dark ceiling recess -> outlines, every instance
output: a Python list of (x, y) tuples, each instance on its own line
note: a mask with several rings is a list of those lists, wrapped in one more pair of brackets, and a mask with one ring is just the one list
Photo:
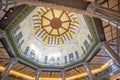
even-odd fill
[(25, 5), (20, 5), (13, 8), (10, 8), (4, 16), (0, 21), (0, 28), (4, 30), (12, 21), (13, 20), (14, 20), (19, 13), (27, 6)]
[(86, 10), (86, 9), (88, 5), (90, 3), (85, 0), (74, 0), (76, 1), (72, 0), (68, 0), (70, 1), (66, 0), (62, 1), (63, 0), (38, 0), (42, 2), (49, 3), (59, 5), (63, 5), (67, 7), (76, 8), (77, 9)]
[(90, 62), (97, 54), (98, 53), (99, 53), (101, 49), (99, 47), (92, 55), (92, 57), (86, 62)]
[(100, 41), (101, 42), (106, 41), (104, 30), (101, 19), (95, 18), (92, 19), (92, 20), (94, 24), (95, 28), (96, 26), (96, 31), (99, 39)]

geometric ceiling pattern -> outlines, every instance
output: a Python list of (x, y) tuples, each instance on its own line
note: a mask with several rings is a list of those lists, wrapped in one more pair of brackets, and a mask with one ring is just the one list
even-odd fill
[[(59, 10), (49, 8), (41, 7), (35, 7), (33, 11), (32, 9), (32, 12), (27, 14), (27, 15), (23, 20), (23, 21), (19, 23), (14, 27), (12, 31), (12, 35), (14, 36), (14, 40), (20, 52), (20, 55), (25, 56), (30, 59), (31, 59), (36, 62), (37, 60), (37, 63), (44, 64), (48, 65), (49, 64), (61, 65), (69, 63), (78, 59), (80, 59), (81, 60), (87, 53), (90, 50), (94, 43), (94, 39), (92, 35), (89, 30), (91, 30), (85, 21), (85, 17), (79, 14), (77, 14), (73, 12), (71, 12)], [(93, 29), (92, 31), (94, 31)]]
[[(105, 36), (107, 40), (108, 43), (109, 41), (109, 46), (110, 44), (112, 48), (116, 50), (118, 46), (116, 46), (118, 41), (117, 40), (117, 29), (115, 27), (111, 27), (109, 23), (108, 25), (107, 22), (105, 26), (105, 22), (103, 22), (104, 26), (102, 27), (104, 28)], [(98, 53), (90, 62), (90, 65), (89, 65), (92, 70), (93, 70), (100, 67), (104, 64), (107, 62), (103, 60), (106, 60), (106, 56), (107, 58), (110, 56), (105, 55), (105, 56), (102, 54), (106, 54), (102, 51), (101, 51), (99, 52)], [(34, 77), (36, 76), (35, 70), (32, 68), (26, 65), (24, 65), (18, 62), (17, 65), (16, 63), (12, 69), (18, 72)], [(10, 58), (7, 52), (1, 43), (1, 40), (0, 42), (0, 66), (2, 66), (6, 67), (8, 65), (9, 59)], [(80, 74), (84, 72), (85, 72), (84, 68), (82, 65), (81, 67), (77, 67), (73, 69), (71, 69), (68, 71), (66, 71), (66, 77), (70, 77), (74, 75)], [(61, 72), (47, 72), (43, 71), (42, 70), (41, 77), (46, 77), (44, 78), (48, 77), (50, 78), (53, 77), (51, 78), (61, 77)], [(109, 0), (108, 3), (110, 6), (109, 6), (110, 8), (118, 10), (117, 8), (120, 3), (114, 4), (112, 3), (115, 2), (114, 0)], [(15, 80), (17, 78), (19, 78), (19, 76), (15, 76)], [(24, 78), (21, 80), (25, 80)], [(79, 79), (75, 79), (73, 80), (77, 80)], [(109, 79), (112, 80), (114, 79)], [(112, 4), (109, 4), (110, 3)], [(116, 1), (117, 2), (117, 0)]]
[(65, 42), (70, 40), (74, 38), (77, 30), (80, 23), (75, 13), (70, 12), (66, 11), (52, 9), (50, 8), (40, 7), (40, 9), (39, 10), (34, 12), (33, 14), (34, 28), (34, 33), (38, 38), (42, 39), (42, 41), (48, 44), (59, 45), (61, 45), (65, 43)]

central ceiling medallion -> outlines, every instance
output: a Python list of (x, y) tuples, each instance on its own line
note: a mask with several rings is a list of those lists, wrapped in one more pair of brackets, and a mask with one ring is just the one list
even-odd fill
[(58, 10), (47, 8), (41, 7), (38, 11), (37, 9), (35, 13), (33, 13), (33, 14), (34, 30), (34, 34), (45, 43), (55, 45), (61, 45), (68, 41), (69, 41), (74, 38), (77, 31), (79, 25), (79, 21), (75, 13), (70, 12), (66, 11)]
[(62, 23), (60, 19), (58, 18), (53, 18), (50, 22), (51, 27), (54, 29), (59, 29), (62, 25)]

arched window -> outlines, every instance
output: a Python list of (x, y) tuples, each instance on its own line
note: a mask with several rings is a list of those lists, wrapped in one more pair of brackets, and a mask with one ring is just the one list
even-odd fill
[(89, 47), (88, 41), (86, 40), (84, 41), (84, 45), (86, 49), (87, 51)]
[(79, 55), (78, 51), (75, 51), (76, 59), (79, 59)]
[(82, 45), (81, 48), (83, 52), (83, 54), (85, 54), (85, 50)]
[(93, 38), (89, 35), (87, 36), (91, 43), (93, 43), (94, 39), (93, 41)]
[(48, 56), (45, 56), (45, 58), (44, 63), (47, 64)]
[(50, 59), (50, 64), (55, 64), (55, 59), (56, 58), (52, 57)]
[(35, 51), (33, 49), (30, 53), (30, 57), (33, 59), (35, 59)]
[(61, 58), (57, 57), (57, 65), (61, 64), (60, 63), (60, 59)]
[(28, 47), (27, 46), (24, 52), (24, 53), (26, 56), (30, 48)]
[(69, 60), (71, 63), (74, 59), (73, 53), (69, 54)]
[(64, 56), (64, 60), (66, 64), (67, 62), (67, 56)]

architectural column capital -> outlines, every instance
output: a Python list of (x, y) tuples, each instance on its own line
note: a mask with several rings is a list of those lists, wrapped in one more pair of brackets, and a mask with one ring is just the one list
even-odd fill
[(19, 61), (15, 58), (10, 58), (10, 61), (4, 72), (1, 74), (1, 76), (0, 80), (5, 80), (7, 77), (10, 71), (14, 65), (14, 64), (18, 62)]
[(35, 80), (39, 80), (40, 74), (42, 70), (41, 69), (37, 69), (36, 72), (36, 76)]
[(96, 9), (96, 7), (93, 1), (92, 3), (90, 3), (87, 7), (86, 11), (92, 13), (94, 13)]
[(88, 74), (90, 80), (94, 80), (91, 70), (88, 64), (88, 62), (86, 62), (85, 64), (84, 62), (84, 66)]
[(85, 65), (89, 65), (89, 62), (85, 62), (84, 61), (83, 66)]
[(99, 43), (100, 47), (101, 48), (105, 48), (106, 44), (107, 45), (109, 44), (105, 41)]
[(104, 42), (100, 42), (100, 46), (110, 57), (119, 67), (120, 65), (120, 61), (119, 57), (109, 45), (106, 41)]
[(65, 70), (61, 70), (62, 78), (62, 80), (65, 80)]
[(10, 58), (10, 64), (14, 64), (18, 62), (17, 58)]
[(37, 71), (41, 72), (42, 70), (38, 68)]
[(106, 49), (108, 46), (109, 48), (109, 46), (108, 42), (104, 41), (103, 42), (99, 42), (100, 48), (102, 49)]
[[(98, 2), (93, 0), (87, 0), (91, 2), (87, 7), (87, 11), (86, 9), (87, 12), (100, 16), (101, 16), (106, 19), (114, 21), (112, 20), (116, 21), (119, 21), (120, 19), (120, 12), (118, 11), (107, 8), (104, 7), (99, 4), (102, 4)], [(107, 1), (103, 1), (103, 3), (105, 2)], [(108, 14), (109, 14), (109, 15), (108, 16)]]
[(65, 70), (61, 70), (61, 72), (65, 72)]

